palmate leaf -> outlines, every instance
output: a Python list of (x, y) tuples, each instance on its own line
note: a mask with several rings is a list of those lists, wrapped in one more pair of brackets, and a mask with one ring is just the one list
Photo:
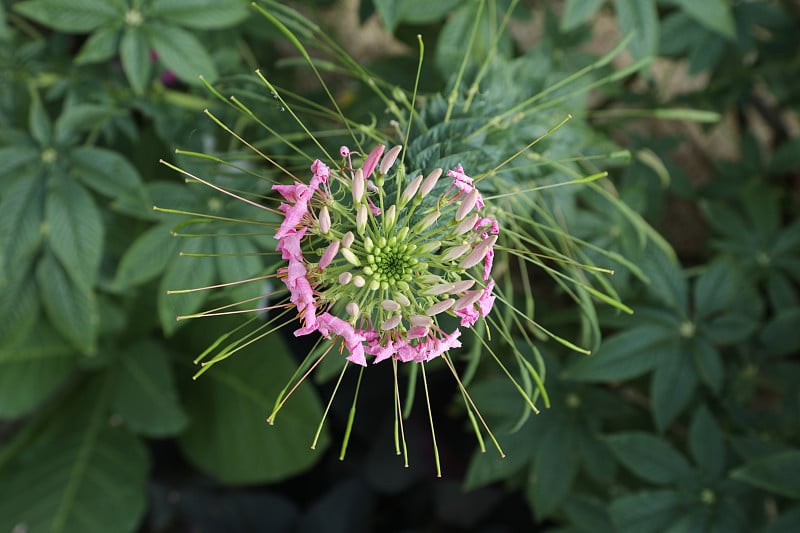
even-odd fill
[(636, 60), (656, 55), (659, 41), (659, 22), (655, 0), (615, 0), (614, 4), (618, 22), (621, 32), (625, 35), (634, 34), (629, 44), (629, 49)]
[(88, 32), (124, 16), (124, 3), (118, 1), (98, 0), (29, 0), (15, 4), (14, 9), (44, 25), (65, 32)]
[(694, 477), (694, 473), (685, 458), (670, 445), (662, 439), (643, 432), (628, 432), (615, 434), (607, 438), (612, 451), (619, 461), (640, 478), (655, 484), (669, 484)]
[(219, 29), (232, 26), (244, 20), (248, 15), (247, 7), (249, 3), (245, 0), (155, 0), (147, 7), (147, 15), (168, 21), (174, 24), (199, 29)]
[(122, 428), (110, 426), (107, 414), (108, 391), (104, 376), (94, 379), (57, 410), (47, 423), (43, 432), (14, 460), (5, 464), (0, 472), (0, 530), (54, 533), (126, 533), (134, 530), (145, 510), (146, 496), (147, 451), (139, 440)]
[(120, 44), (120, 57), (123, 69), (133, 90), (138, 94), (143, 93), (151, 76), (153, 65), (150, 59), (150, 51), (151, 45), (148, 41), (144, 30), (140, 27), (128, 27), (123, 35)]
[[(290, 397), (273, 426), (269, 426), (265, 420), (278, 395), (296, 366), (280, 336), (272, 335), (243, 350), (229, 360), (216, 364), (213, 370), (202, 375), (194, 383), (185, 377), (195, 370), (188, 366), (180, 367), (182, 394), (191, 423), (179, 438), (180, 446), (190, 461), (203, 471), (226, 483), (245, 484), (277, 481), (306, 470), (321, 457), (328, 440), (325, 432), (315, 451), (309, 449), (316, 426), (308, 421), (322, 419), (321, 405), (310, 385), (303, 385)], [(185, 330), (187, 340), (182, 346), (196, 346), (199, 352), (212, 343), (216, 336), (227, 331), (240, 322), (213, 318)]]
[(0, 349), (0, 418), (15, 418), (26, 414), (54, 391), (71, 373), (77, 365), (76, 351), (65, 343), (62, 338), (45, 323), (34, 328), (24, 340)]
[(176, 26), (158, 23), (149, 23), (146, 28), (148, 42), (156, 50), (160, 62), (182, 80), (190, 84), (198, 85), (201, 83), (198, 77), (203, 76), (207, 81), (212, 82), (217, 78), (217, 70), (211, 58), (199, 40), (191, 33)]
[(800, 450), (795, 449), (790, 451), (777, 453), (756, 459), (735, 470), (731, 475), (735, 478), (768, 491), (791, 498), (800, 499)]

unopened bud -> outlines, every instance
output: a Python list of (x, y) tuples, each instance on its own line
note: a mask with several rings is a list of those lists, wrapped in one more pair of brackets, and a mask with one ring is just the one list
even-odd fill
[[(342, 256), (350, 263), (355, 266), (361, 266), (361, 262), (349, 248), (342, 248), (341, 251)], [(468, 267), (463, 267), (466, 268)]]
[(472, 189), (462, 201), (456, 213), (455, 218), (456, 221), (461, 221), (475, 206), (477, 202), (478, 198), (480, 194), (477, 189)]
[(392, 312), (400, 310), (401, 306), (398, 302), (388, 299), (381, 301), (381, 305), (384, 310)]
[(350, 301), (346, 306), (346, 310), (349, 315), (354, 318), (358, 316), (359, 312), (359, 307), (357, 303), (353, 301)]
[(497, 240), (497, 235), (493, 235), (485, 239), (476, 246), (471, 253), (460, 262), (459, 267), (466, 269), (478, 264), (485, 256)]
[(427, 296), (439, 295), (452, 292), (453, 287), (453, 283), (444, 283), (443, 284), (439, 284), (426, 288), (420, 293)]
[(412, 326), (416, 326), (427, 327), (433, 325), (433, 320), (430, 316), (420, 315), (412, 315), (409, 320)]
[(457, 311), (471, 306), (480, 299), (483, 293), (483, 290), (473, 290), (467, 292), (456, 302), (454, 306), (454, 310)]
[(318, 218), (319, 224), (320, 232), (325, 235), (330, 231), (331, 225), (331, 221), (329, 212), (327, 206), (322, 206), (319, 212)]
[(354, 241), (354, 237), (353, 232), (349, 231), (343, 235), (341, 243), (344, 248), (350, 248)]
[(386, 229), (391, 229), (394, 225), (396, 221), (397, 214), (397, 210), (395, 205), (391, 205), (386, 211), (384, 215), (384, 224)]
[(397, 233), (397, 240), (400, 241), (404, 241), (407, 236), (409, 232), (409, 227), (407, 226), (402, 227)]
[(402, 194), (400, 201), (400, 205), (403, 206), (408, 203), (418, 190), (423, 179), (422, 175), (420, 175), (410, 182)]
[(338, 252), (340, 244), (339, 240), (333, 240), (326, 249), (321, 258), (319, 264), (319, 268), (322, 269), (326, 268), (331, 262)]
[(396, 315), (389, 318), (383, 322), (380, 326), (381, 330), (386, 330), (393, 329), (398, 326), (401, 321), (401, 315)]
[(357, 210), (356, 219), (356, 225), (357, 231), (359, 235), (363, 236), (366, 227), (368, 214), (368, 210), (366, 205), (361, 204)]
[(443, 168), (436, 168), (425, 178), (419, 189), (420, 197), (425, 197), (435, 186), (438, 180), (443, 172)]
[(398, 293), (394, 294), (394, 300), (402, 306), (405, 307), (409, 306), (411, 304), (410, 300), (403, 294), (401, 293)]
[(365, 236), (364, 239), (363, 244), (364, 242), (364, 247), (367, 253), (371, 253), (372, 252), (374, 248), (374, 244), (372, 240), (369, 236)]
[(353, 276), (352, 281), (353, 281), (353, 285), (360, 288), (364, 286), (366, 282), (364, 278), (359, 275), (355, 275), (357, 276)]
[(390, 149), (386, 154), (381, 162), (379, 169), (381, 174), (385, 174), (394, 164), (399, 154), (402, 149), (402, 145), (397, 145)]
[(432, 241), (424, 243), (417, 248), (416, 253), (419, 255), (427, 254), (432, 252), (438, 249), (441, 245), (441, 241)]
[(427, 229), (435, 223), (441, 215), (441, 211), (435, 211), (427, 215), (415, 225), (412, 229), (413, 233), (419, 233)]
[(475, 281), (473, 278), (468, 280), (464, 280), (457, 282), (453, 283), (452, 293), (457, 294), (461, 293), (469, 289), (474, 285)]
[(430, 316), (434, 316), (443, 312), (450, 308), (455, 302), (455, 299), (450, 298), (438, 302), (430, 307), (425, 311), (426, 315)]
[(349, 272), (344, 272), (339, 275), (338, 279), (339, 283), (344, 285), (349, 283), (353, 277), (351, 273)]
[(352, 182), (352, 195), (353, 201), (356, 205), (360, 203), (363, 197), (365, 188), (365, 181), (364, 174), (362, 169), (355, 169), (354, 176)]
[(441, 257), (441, 261), (450, 261), (458, 258), (470, 251), (471, 247), (469, 244), (464, 244), (462, 245), (456, 246), (449, 248), (445, 250)]
[(478, 213), (473, 213), (473, 214), (463, 219), (454, 230), (456, 235), (461, 235), (473, 229), (478, 220), (479, 216)]

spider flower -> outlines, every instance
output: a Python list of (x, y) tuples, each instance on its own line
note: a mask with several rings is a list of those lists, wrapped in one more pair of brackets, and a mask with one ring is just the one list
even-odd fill
[(298, 336), (319, 332), (323, 337), (341, 341), (348, 353), (347, 360), (360, 366), (392, 359), (402, 362), (427, 362), (461, 345), (459, 326), (444, 326), (446, 314), (459, 319), (460, 326), (468, 328), (491, 312), (494, 302), (492, 272), (493, 249), (499, 230), (497, 220), (486, 214), (487, 208), (479, 192), (460, 164), (447, 172), (444, 184), (438, 183), (444, 172), (440, 168), (408, 180), (401, 166), (394, 165), (402, 149), (399, 145), (385, 152), (381, 144), (367, 156), (362, 167), (353, 169), (350, 148), (340, 147), (345, 166), (335, 171), (317, 159), (311, 166), (309, 182), (272, 186), (284, 198), (279, 210), (285, 215), (275, 235), (278, 249), (286, 263), (278, 272), (303, 325), (293, 333)]

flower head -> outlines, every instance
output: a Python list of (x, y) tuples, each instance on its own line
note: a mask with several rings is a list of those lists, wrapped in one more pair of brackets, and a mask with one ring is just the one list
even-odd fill
[(494, 300), (491, 275), (493, 251), (499, 229), (496, 219), (483, 215), (485, 205), (475, 185), (460, 164), (446, 174), (453, 182), (436, 188), (442, 169), (434, 169), (424, 181), (421, 175), (407, 180), (402, 165), (390, 175), (402, 148), (397, 146), (385, 152), (382, 144), (370, 152), (361, 168), (353, 169), (350, 149), (341, 147), (345, 170), (336, 172), (317, 159), (311, 167), (312, 175), (308, 184), (277, 185), (273, 187), (287, 201), (279, 207), (285, 216), (276, 233), (277, 249), (288, 264), (278, 272), (303, 323), (294, 335), (305, 335), (315, 331), (327, 338), (341, 339), (349, 353), (347, 360), (366, 367), (369, 355), (374, 363), (392, 358), (402, 362), (425, 362), (440, 356), (449, 349), (460, 346), (458, 327), (447, 331), (443, 318), (448, 315), (459, 318), (462, 327), (470, 327), (491, 311)]

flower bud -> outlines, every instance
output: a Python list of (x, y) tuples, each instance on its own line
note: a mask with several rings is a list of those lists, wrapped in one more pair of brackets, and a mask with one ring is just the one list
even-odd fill
[(396, 293), (395, 295), (394, 293), (394, 300), (401, 306), (406, 307), (411, 305), (410, 301), (404, 294), (400, 293)]
[(469, 289), (474, 285), (475, 281), (473, 278), (468, 280), (464, 280), (457, 282), (453, 283), (452, 293), (457, 294), (461, 293)]
[(346, 306), (346, 310), (349, 315), (354, 318), (358, 316), (359, 312), (359, 307), (357, 303), (353, 301), (350, 301)]
[(355, 169), (354, 176), (352, 182), (352, 195), (353, 201), (356, 205), (360, 203), (363, 197), (365, 188), (365, 181), (364, 174), (362, 169)]
[(342, 248), (341, 251), (342, 256), (351, 264), (357, 267), (361, 265), (361, 262), (349, 248)]
[(408, 226), (405, 226), (399, 230), (397, 234), (397, 240), (400, 241), (404, 241), (407, 236), (409, 232), (409, 230)]
[(319, 212), (318, 218), (320, 231), (323, 235), (327, 235), (330, 230), (331, 226), (331, 221), (329, 212), (327, 206), (322, 206)]
[(363, 244), (364, 242), (364, 247), (367, 253), (371, 253), (372, 252), (374, 248), (374, 244), (372, 240), (369, 236), (365, 236), (364, 239)]
[(473, 229), (478, 220), (479, 216), (477, 213), (473, 213), (473, 214), (465, 218), (456, 227), (454, 231), (456, 235), (461, 235)]
[(450, 308), (455, 302), (455, 300), (451, 298), (444, 300), (440, 301), (430, 307), (425, 311), (426, 315), (430, 316), (434, 316), (443, 312)]
[(401, 315), (396, 315), (389, 318), (383, 322), (380, 326), (381, 330), (388, 330), (393, 329), (399, 325), (401, 321)]
[(441, 261), (448, 261), (456, 259), (460, 257), (469, 251), (470, 251), (471, 247), (469, 244), (465, 244), (457, 246), (451, 247), (444, 251), (441, 257)]
[(417, 255), (422, 255), (436, 251), (441, 245), (441, 241), (431, 241), (426, 243), (425, 243), (418, 247), (416, 251)]
[(420, 327), (418, 326), (427, 327), (433, 325), (433, 320), (430, 316), (420, 315), (412, 315), (409, 320), (412, 326)]
[(351, 273), (349, 272), (344, 272), (339, 275), (338, 280), (340, 284), (348, 284), (351, 280), (353, 277)]
[(384, 215), (384, 222), (385, 228), (389, 229), (393, 227), (396, 221), (397, 214), (397, 210), (395, 205), (391, 205), (386, 211)]
[(410, 182), (404, 191), (401, 196), (400, 203), (401, 207), (407, 204), (416, 193), (419, 188), (423, 178), (422, 175), (420, 175)]
[(492, 235), (478, 244), (469, 255), (464, 258), (459, 265), (460, 268), (468, 269), (479, 263), (485, 256), (497, 240), (497, 235)]
[(348, 230), (347, 234), (346, 232), (342, 238), (342, 239), (341, 243), (344, 248), (350, 248), (350, 247), (354, 241), (354, 236), (352, 232)]
[(357, 231), (359, 235), (363, 236), (366, 227), (368, 214), (368, 210), (366, 205), (361, 204), (357, 210), (356, 219), (356, 225)]
[(420, 186), (419, 191), (420, 197), (425, 197), (435, 186), (438, 180), (443, 172), (443, 168), (436, 168), (428, 175)]
[(390, 299), (386, 299), (381, 302), (381, 306), (384, 310), (392, 312), (399, 311), (401, 307), (399, 303)]
[(427, 215), (415, 225), (412, 229), (412, 233), (419, 233), (425, 230), (436, 222), (441, 215), (441, 211), (435, 211)]
[(452, 292), (453, 287), (453, 283), (443, 283), (441, 284), (434, 285), (423, 290), (421, 294), (428, 296), (438, 295)]
[(480, 299), (483, 293), (483, 290), (479, 289), (466, 292), (454, 305), (454, 312), (471, 306)]
[(381, 162), (379, 169), (381, 174), (385, 174), (394, 164), (399, 154), (402, 149), (402, 145), (397, 145), (390, 149), (386, 154)]
[(322, 269), (326, 268), (331, 262), (338, 252), (340, 244), (339, 240), (333, 240), (326, 249), (321, 258), (319, 264), (319, 268)]
[(352, 281), (355, 286), (360, 288), (364, 286), (366, 282), (364, 278), (359, 275), (355, 275), (357, 276), (353, 276)]
[(462, 201), (456, 213), (455, 218), (456, 221), (461, 221), (475, 206), (477, 202), (478, 198), (480, 194), (477, 189), (472, 189)]

